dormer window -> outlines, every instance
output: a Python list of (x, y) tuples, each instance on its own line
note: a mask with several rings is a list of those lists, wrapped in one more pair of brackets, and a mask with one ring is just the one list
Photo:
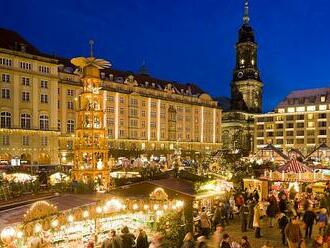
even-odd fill
[(241, 65), (244, 65), (245, 61), (244, 59), (241, 59), (240, 62)]
[(253, 65), (255, 65), (255, 60), (253, 58), (251, 61), (252, 66)]
[(326, 95), (325, 97), (324, 95), (320, 97), (320, 101), (323, 102), (327, 101), (326, 100)]

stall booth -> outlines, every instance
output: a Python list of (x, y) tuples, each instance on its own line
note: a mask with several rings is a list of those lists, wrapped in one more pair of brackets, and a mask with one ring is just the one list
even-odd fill
[(244, 189), (247, 189), (248, 192), (251, 193), (255, 190), (257, 190), (261, 198), (261, 200), (267, 200), (268, 198), (269, 191), (268, 190), (269, 185), (267, 180), (264, 180), (252, 178), (245, 178), (244, 180), (243, 178)]
[[(301, 162), (294, 159), (287, 162), (287, 163), (280, 167), (275, 171), (264, 171), (264, 173), (261, 177), (262, 180), (267, 180), (269, 183), (269, 190), (274, 191), (283, 191), (287, 193), (292, 192), (300, 193), (304, 191), (304, 186), (311, 184), (324, 182), (330, 179), (329, 175), (325, 174), (320, 170), (314, 170)], [(321, 184), (316, 184), (315, 188), (319, 188)]]
[(157, 188), (163, 188), (170, 199), (182, 199), (184, 202), (184, 214), (186, 229), (194, 232), (194, 222), (198, 221), (192, 213), (200, 211), (202, 206), (207, 208), (208, 212), (212, 212), (212, 206), (220, 201), (228, 200), (231, 194), (233, 188), (233, 184), (224, 180), (212, 180), (205, 182), (194, 182), (187, 180), (172, 178), (164, 179), (138, 183), (127, 186), (123, 186), (122, 188), (111, 191), (110, 193), (117, 196), (124, 195), (129, 197), (142, 198), (142, 199), (148, 196), (151, 192)]
[[(175, 199), (169, 200), (167, 195), (163, 189), (157, 188), (149, 195), (148, 199), (133, 199), (114, 197), (110, 197), (95, 204), (83, 206), (64, 211), (58, 211), (57, 207), (45, 201), (40, 201), (33, 204), (23, 217), (22, 223), (7, 227), (1, 231), (1, 237), (2, 247), (50, 247), (67, 248), (72, 247), (76, 248), (81, 247), (85, 247), (92, 239), (95, 243), (95, 247), (100, 247), (102, 242), (107, 236), (109, 231), (114, 228), (119, 234), (124, 225), (128, 227), (130, 231), (136, 235), (139, 228), (143, 228), (149, 237), (153, 236), (158, 222), (161, 217), (171, 212), (177, 212), (179, 215), (184, 204), (183, 201)], [(44, 246), (39, 246), (42, 242)]]

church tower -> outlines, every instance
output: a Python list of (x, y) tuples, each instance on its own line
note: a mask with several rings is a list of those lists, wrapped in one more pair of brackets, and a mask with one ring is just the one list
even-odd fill
[(262, 110), (262, 90), (263, 84), (260, 78), (260, 74), (257, 65), (257, 45), (252, 27), (249, 25), (248, 0), (245, 0), (243, 23), (239, 31), (239, 39), (236, 45), (236, 64), (231, 85), (231, 106), (232, 110), (241, 111), (251, 113), (260, 113)]

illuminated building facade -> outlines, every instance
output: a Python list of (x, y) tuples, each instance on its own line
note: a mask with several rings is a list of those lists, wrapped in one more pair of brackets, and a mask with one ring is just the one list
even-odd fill
[(255, 122), (254, 126), (255, 132), (254, 138), (255, 150), (265, 147), (267, 144), (271, 144), (283, 150), (289, 151), (292, 148), (300, 149), (305, 155), (312, 151), (318, 146), (324, 143), (330, 146), (330, 132), (329, 128), (330, 120), (330, 88), (319, 88), (321, 89), (300, 90), (291, 92), (285, 99), (278, 104), (273, 112), (261, 114), (255, 116)]
[[(74, 160), (73, 148), (79, 107), (79, 95), (83, 89), (79, 69), (67, 59), (52, 56), (41, 52), (15, 32), (0, 28), (0, 57), (1, 95), (0, 110), (1, 114), (0, 145), (0, 161), (3, 165), (11, 163), (13, 159), (26, 164), (57, 164), (72, 165)], [(149, 155), (164, 155), (172, 153), (178, 149), (188, 156), (192, 157), (197, 154), (215, 151), (221, 147), (221, 126), (222, 110), (218, 106), (216, 101), (194, 84), (184, 84), (152, 78), (145, 69), (135, 73), (103, 68), (100, 73), (101, 93), (103, 97), (102, 109), (104, 113), (103, 118), (107, 133), (109, 156), (117, 157), (124, 156), (129, 157), (145, 153)]]

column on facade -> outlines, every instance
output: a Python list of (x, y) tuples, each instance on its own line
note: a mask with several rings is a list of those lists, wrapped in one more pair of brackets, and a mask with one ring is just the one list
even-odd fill
[(15, 128), (19, 128), (19, 110), (20, 112), (19, 103), (20, 95), (21, 93), (19, 89), (19, 75), (15, 74), (14, 73), (13, 82), (13, 119), (13, 123), (12, 127)]
[(50, 97), (50, 117), (49, 115), (50, 121), (50, 129), (53, 130), (57, 130), (58, 114), (57, 104), (58, 100), (58, 81), (55, 79), (50, 81), (50, 93), (49, 91)]
[(117, 91), (115, 94), (115, 135), (114, 135), (116, 140), (117, 138), (118, 140), (119, 128), (119, 94)]
[(203, 141), (204, 139), (204, 106), (201, 106), (201, 118), (200, 123), (201, 123), (200, 127), (201, 125), (200, 141), (203, 142), (205, 141)]
[(213, 143), (216, 143), (216, 113), (217, 115), (216, 110), (214, 107), (213, 112)]
[(150, 141), (151, 131), (151, 98), (148, 98), (147, 118), (147, 137), (148, 141)]
[(160, 130), (161, 120), (160, 116), (161, 108), (161, 101), (162, 100), (158, 99), (157, 104), (157, 141), (160, 141)]
[(32, 117), (32, 128), (35, 129), (39, 129), (39, 104), (40, 100), (38, 82), (39, 84), (38, 79), (37, 77), (33, 77), (32, 80), (32, 112), (33, 110)]

